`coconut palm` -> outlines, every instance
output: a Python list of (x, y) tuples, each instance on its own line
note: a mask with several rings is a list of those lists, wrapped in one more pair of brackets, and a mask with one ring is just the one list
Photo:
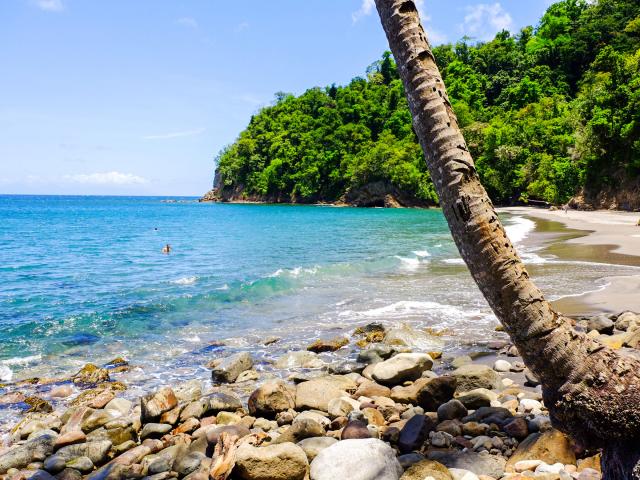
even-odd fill
[(459, 127), (414, 2), (410, 0), (374, 0), (405, 88), (417, 136), (421, 145), (446, 218), (456, 244), (474, 279), (493, 310), (523, 357), (525, 363), (542, 383), (544, 400), (557, 427), (571, 434), (582, 444), (603, 448), (603, 474), (606, 479), (640, 479), (640, 361), (624, 356), (572, 328), (570, 321), (554, 310), (530, 278), (523, 264), (507, 235), (485, 190), (481, 184), (470, 153)]

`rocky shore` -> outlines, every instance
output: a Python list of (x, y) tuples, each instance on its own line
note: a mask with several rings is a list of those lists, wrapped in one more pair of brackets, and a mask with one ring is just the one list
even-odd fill
[[(168, 385), (132, 401), (123, 396), (127, 386), (113, 378), (132, 367), (121, 357), (102, 367), (89, 364), (71, 378), (53, 380), (33, 379), (1, 387), (0, 408), (22, 406), (23, 418), (6, 434), (0, 452), (0, 479), (149, 479), (338, 480), (418, 480), (563, 479), (593, 480), (601, 478), (599, 452), (587, 450), (578, 439), (570, 439), (552, 426), (535, 378), (526, 370), (515, 348), (505, 341), (492, 342), (466, 355), (453, 357), (444, 352), (419, 350), (412, 340), (425, 332), (387, 329), (380, 324), (367, 324), (355, 330), (351, 338), (319, 339), (304, 350), (288, 352), (271, 364), (258, 363), (249, 351), (221, 355), (207, 363), (212, 378), (196, 378), (178, 385)], [(629, 313), (576, 319), (576, 328), (614, 348), (637, 356), (640, 343), (640, 314)], [(319, 354), (342, 350), (351, 352), (342, 363), (326, 365)], [(260, 346), (277, 344), (278, 338), (268, 338)]]

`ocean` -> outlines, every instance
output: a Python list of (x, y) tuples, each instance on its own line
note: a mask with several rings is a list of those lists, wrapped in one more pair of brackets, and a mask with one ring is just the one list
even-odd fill
[[(287, 350), (303, 349), (316, 338), (350, 333), (356, 326), (374, 322), (447, 331), (443, 337), (434, 338), (434, 348), (445, 342), (452, 351), (496, 337), (496, 321), (458, 255), (440, 210), (339, 208), (323, 206), (201, 204), (192, 198), (44, 196), (0, 196), (0, 384), (30, 377), (54, 377), (72, 374), (88, 361), (101, 365), (120, 355), (138, 367), (126, 378), (133, 391), (180, 378), (206, 377), (202, 364), (221, 352), (247, 348), (265, 359)], [(606, 276), (638, 269), (594, 263), (567, 261), (543, 254), (540, 242), (532, 241), (535, 223), (525, 217), (503, 218), (535, 280), (552, 299), (598, 288)], [(283, 338), (272, 350), (262, 346), (261, 341), (270, 335)], [(160, 252), (167, 243), (173, 248), (169, 255)]]

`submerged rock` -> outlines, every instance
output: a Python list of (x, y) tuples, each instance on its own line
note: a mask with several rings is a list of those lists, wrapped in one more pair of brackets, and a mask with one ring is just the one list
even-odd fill
[(82, 369), (73, 376), (72, 380), (74, 384), (83, 385), (93, 385), (109, 381), (109, 371), (106, 369), (98, 367), (95, 365), (90, 363), (85, 365)]
[(321, 368), (324, 364), (320, 358), (315, 353), (308, 351), (294, 351), (286, 354), (277, 359), (274, 366), (279, 369), (306, 368), (312, 369)]
[(307, 347), (307, 351), (308, 350), (315, 353), (332, 352), (337, 350), (347, 345), (348, 343), (348, 339), (343, 337), (338, 337), (333, 339), (327, 340), (319, 339), (315, 341)]

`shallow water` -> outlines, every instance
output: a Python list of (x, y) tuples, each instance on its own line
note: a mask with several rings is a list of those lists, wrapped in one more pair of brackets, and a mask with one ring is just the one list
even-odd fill
[[(268, 356), (272, 351), (255, 349), (258, 340), (272, 334), (284, 337), (276, 351), (306, 347), (307, 341), (326, 335), (349, 331), (356, 325), (373, 321), (448, 329), (453, 333), (445, 339), (453, 348), (490, 338), (496, 322), (458, 255), (440, 210), (335, 208), (331, 207), (199, 204), (191, 198), (168, 204), (162, 197), (108, 197), (0, 196), (0, 381), (30, 377), (69, 374), (88, 361), (103, 363), (116, 356), (124, 356), (144, 369), (137, 382), (166, 382), (168, 378), (190, 378), (219, 348), (210, 344), (224, 339), (229, 348), (247, 348)], [(637, 273), (639, 269), (576, 261), (564, 261), (540, 253), (541, 246), (531, 234), (534, 223), (523, 217), (508, 217), (507, 228), (536, 280), (551, 298), (596, 289), (605, 275)], [(168, 256), (160, 252), (166, 242), (174, 249)]]

